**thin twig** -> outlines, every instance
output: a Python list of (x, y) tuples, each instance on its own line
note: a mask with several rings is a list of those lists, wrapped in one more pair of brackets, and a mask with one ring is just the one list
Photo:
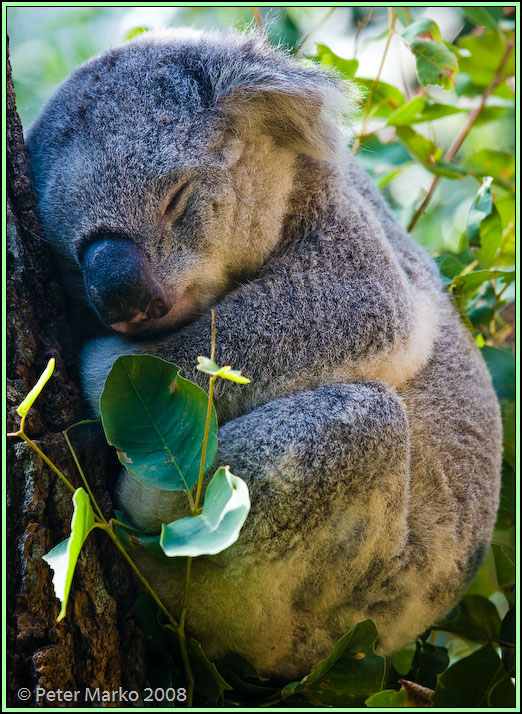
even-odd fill
[(264, 20), (262, 16), (261, 11), (259, 7), (250, 7), (250, 9), (252, 13), (257, 26), (259, 30), (263, 31), (264, 34), (265, 32), (265, 25)]
[[(457, 153), (472, 128), (478, 117), (484, 108), (487, 100), (492, 93), (504, 78), (501, 75), (503, 69), (515, 44), (511, 41), (507, 45), (505, 52), (496, 72), (493, 80), (483, 95), (479, 104), (469, 115), (466, 123), (447, 152), (444, 157), (444, 162), (450, 162)], [(406, 230), (411, 231), (416, 224), (430, 200), (440, 180), (440, 176), (435, 176), (421, 203), (415, 212)]]
[(361, 140), (365, 135), (365, 131), (368, 120), (369, 113), (384, 64), (392, 37), (394, 33), (394, 29), (397, 18), (395, 10), (392, 6), (390, 9), (390, 26), (383, 54), (377, 75), (374, 80), (368, 97), (365, 104), (361, 130), (354, 142), (352, 149), (354, 155), (359, 151)]

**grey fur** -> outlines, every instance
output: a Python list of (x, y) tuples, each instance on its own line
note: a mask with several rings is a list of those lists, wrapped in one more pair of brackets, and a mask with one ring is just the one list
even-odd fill
[[(253, 380), (249, 386), (220, 382), (215, 397), (220, 421), (218, 464), (227, 464), (248, 482), (253, 508), (237, 543), (221, 555), (195, 560), (187, 623), (211, 658), (233, 648), (251, 660), (262, 673), (285, 677), (303, 675), (352, 625), (369, 616), (376, 620), (383, 654), (401, 648), (452, 607), (475, 572), (491, 534), (498, 502), (501, 438), (499, 411), (489, 374), (474, 343), (441, 287), (435, 265), (400, 227), (367, 176), (343, 148), (343, 135), (334, 120), (348, 107), (341, 81), (313, 67), (305, 67), (269, 48), (256, 36), (169, 32), (140, 38), (83, 65), (61, 86), (31, 130), (28, 141), (45, 235), (53, 243), (71, 293), (87, 299), (81, 269), (81, 245), (108, 233), (133, 240), (174, 307), (167, 316), (141, 324), (136, 341), (113, 335), (94, 340), (84, 349), (83, 370), (86, 393), (95, 409), (106, 374), (117, 355), (133, 352), (152, 353), (180, 364), (183, 375), (205, 385), (205, 377), (195, 370), (196, 356), (209, 353), (210, 307), (215, 307), (217, 327), (216, 362), (240, 368)], [(150, 531), (186, 511), (179, 494), (165, 493), (162, 499), (123, 473), (118, 488), (120, 502), (137, 524)], [(137, 552), (138, 561), (172, 608), (180, 602), (182, 579), (176, 567), (163, 568)], [(171, 189), (189, 181), (174, 219), (163, 214)], [(134, 328), (122, 323), (117, 329), (131, 334)]]

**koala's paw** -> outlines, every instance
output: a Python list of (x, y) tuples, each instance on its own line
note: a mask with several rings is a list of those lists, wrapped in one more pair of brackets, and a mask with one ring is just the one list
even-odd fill
[(82, 380), (83, 392), (95, 414), (99, 417), (99, 401), (106, 378), (114, 361), (120, 356), (126, 354), (134, 354), (139, 352), (135, 345), (117, 336), (96, 339), (86, 343), (82, 350), (80, 358), (80, 369)]

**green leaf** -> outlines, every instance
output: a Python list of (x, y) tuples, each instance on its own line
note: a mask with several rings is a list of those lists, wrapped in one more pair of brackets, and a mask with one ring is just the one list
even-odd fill
[(493, 552), (495, 563), (496, 572), (498, 584), (500, 588), (510, 603), (514, 603), (516, 576), (516, 572), (514, 563), (501, 546), (493, 543), (491, 547)]
[(485, 346), (482, 350), (482, 354), (487, 364), (492, 377), (496, 393), (500, 400), (506, 399), (511, 401), (515, 401), (516, 369), (516, 365), (515, 358), (512, 352), (508, 350), (491, 346)]
[[(492, 646), (488, 644), (467, 657), (453, 664), (439, 679), (433, 699), (434, 708), (449, 708), (454, 710), (458, 708), (484, 707), (488, 705), (488, 693), (506, 676), (499, 657)], [(509, 692), (506, 698), (509, 699)], [(512, 706), (514, 706), (514, 697)]]
[(426, 18), (415, 22), (408, 26), (401, 35), (407, 44), (411, 44), (419, 35), (425, 38), (428, 38), (436, 42), (441, 42), (441, 34), (438, 26), (435, 21)]
[[(468, 75), (473, 85), (484, 88), (489, 86), (493, 81), (507, 49), (507, 37), (496, 30), (488, 29), (484, 33), (465, 36), (459, 39), (457, 43), (459, 48), (467, 49), (471, 56), (461, 58), (460, 63), (461, 72)], [(502, 78), (514, 76), (516, 67), (514, 48), (510, 54), (501, 74)]]
[(501, 279), (508, 283), (513, 282), (515, 278), (515, 271), (489, 270), (476, 270), (465, 274), (454, 277), (452, 283), (452, 290), (464, 297), (471, 295), (486, 282), (492, 280)]
[(354, 59), (349, 60), (344, 59), (337, 55), (327, 46), (320, 43), (316, 43), (317, 55), (312, 59), (317, 60), (323, 65), (335, 68), (344, 78), (349, 79), (353, 78), (358, 68), (358, 60)]
[(55, 365), (55, 359), (51, 357), (45, 369), (39, 378), (37, 382), (17, 408), (17, 412), (21, 417), (25, 417), (34, 402), (53, 373)]
[(216, 701), (225, 690), (231, 690), (232, 688), (219, 672), (214, 663), (210, 662), (202, 651), (201, 646), (194, 638), (188, 638), (187, 647), (192, 670), (195, 677), (196, 684), (195, 688), (198, 693), (208, 698), (212, 701)]
[(124, 41), (128, 41), (142, 34), (151, 30), (151, 28), (147, 26), (137, 26), (128, 30), (125, 34), (123, 38)]
[(48, 552), (43, 558), (53, 570), (53, 584), (56, 595), (62, 603), (60, 612), (57, 621), (61, 621), (65, 617), (67, 604), (71, 585), (78, 557), (82, 547), (88, 535), (96, 526), (89, 496), (83, 488), (78, 488), (73, 496), (74, 509), (71, 524), (71, 536)]
[(453, 611), (443, 620), (433, 625), (433, 629), (448, 628), (460, 636), (479, 641), (499, 637), (501, 620), (495, 605), (487, 598), (477, 594), (469, 594), (464, 597)]
[(429, 85), (437, 85), (450, 90), (455, 84), (455, 76), (458, 71), (459, 67), (458, 61), (454, 53), (447, 49), (444, 45), (440, 43), (416, 40), (411, 45), (411, 49), (416, 58), (416, 65), (419, 82), (424, 86)]
[[(204, 391), (195, 384), (179, 376), (180, 367), (150, 355), (123, 355), (116, 360), (107, 378), (100, 401), (102, 423), (108, 441), (117, 448), (120, 461), (132, 477), (140, 482), (161, 490), (184, 490), (188, 492), (198, 478), (208, 398)], [(209, 468), (214, 460), (217, 447), (217, 419), (213, 409), (204, 470)]]
[(515, 156), (506, 152), (498, 151), (491, 149), (483, 149), (463, 159), (462, 166), (466, 169), (480, 176), (486, 176), (495, 178), (510, 183), (514, 181), (516, 164)]
[(390, 690), (384, 690), (369, 697), (365, 702), (365, 706), (369, 708), (380, 708), (407, 707), (407, 691), (402, 687), (400, 691)]
[(251, 663), (246, 660), (240, 655), (234, 652), (229, 652), (216, 660), (215, 664), (218, 670), (232, 686), (233, 690), (240, 698), (255, 702), (259, 704), (268, 698), (278, 694), (281, 689), (265, 684), (267, 679), (261, 677)]
[(480, 262), (486, 267), (491, 267), (502, 238), (502, 226), (500, 216), (494, 204), (490, 188), (494, 178), (486, 175), (478, 191), (476, 197), (469, 211), (466, 228), (466, 235), (470, 246), (477, 248), (476, 255)]
[(417, 133), (409, 127), (403, 126), (405, 127), (397, 127), (396, 134), (398, 138), (404, 145), (410, 153), (413, 156), (418, 159), (421, 163), (426, 164), (433, 160), (433, 155), (435, 150), (435, 146), (432, 141)]
[(226, 366), (220, 367), (213, 361), (208, 358), (199, 355), (197, 369), (202, 372), (238, 383), (245, 384), (250, 383), (249, 379), (241, 375), (240, 370), (232, 370), (231, 366)]
[(502, 19), (503, 13), (503, 6), (474, 7), (462, 6), (460, 9), (469, 20), (476, 25), (494, 29), (496, 29), (498, 22)]
[(197, 556), (205, 554), (216, 554), (227, 548), (235, 542), (250, 509), (250, 501), (247, 486), (243, 480), (231, 474), (227, 467), (220, 467), (215, 473), (206, 490), (204, 504), (201, 514), (197, 516), (182, 518), (162, 527), (160, 543), (167, 556)]
[(368, 117), (382, 117), (386, 118), (405, 103), (405, 96), (394, 86), (381, 81), (375, 83), (373, 79), (356, 77), (352, 80), (355, 84), (365, 91), (367, 100), (373, 90), (372, 104), (368, 113)]
[(441, 103), (434, 102), (421, 97), (416, 97), (400, 107), (388, 117), (387, 125), (404, 126), (431, 121), (465, 111), (461, 108)]
[(378, 655), (373, 647), (378, 634), (373, 620), (367, 619), (353, 628), (339, 639), (328, 658), (319, 662), (301, 681), (288, 684), (282, 690), (283, 699), (296, 695), (302, 694), (313, 704), (317, 706), (348, 707), (362, 705), (369, 696), (382, 688), (385, 669), (385, 658)]
[(449, 661), (448, 651), (445, 647), (431, 644), (427, 642), (423, 639), (419, 637), (413, 660), (411, 674), (406, 675), (406, 679), (416, 682), (422, 686), (434, 689), (436, 685), (438, 675), (448, 667)]

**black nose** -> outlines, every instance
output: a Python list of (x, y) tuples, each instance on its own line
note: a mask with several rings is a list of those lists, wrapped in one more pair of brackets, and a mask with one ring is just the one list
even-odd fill
[(164, 292), (153, 276), (148, 262), (136, 245), (127, 240), (116, 238), (105, 238), (90, 244), (82, 257), (82, 266), (87, 294), (94, 309), (105, 324), (110, 325), (118, 323), (140, 323), (152, 318), (159, 318), (166, 314), (170, 308)]

